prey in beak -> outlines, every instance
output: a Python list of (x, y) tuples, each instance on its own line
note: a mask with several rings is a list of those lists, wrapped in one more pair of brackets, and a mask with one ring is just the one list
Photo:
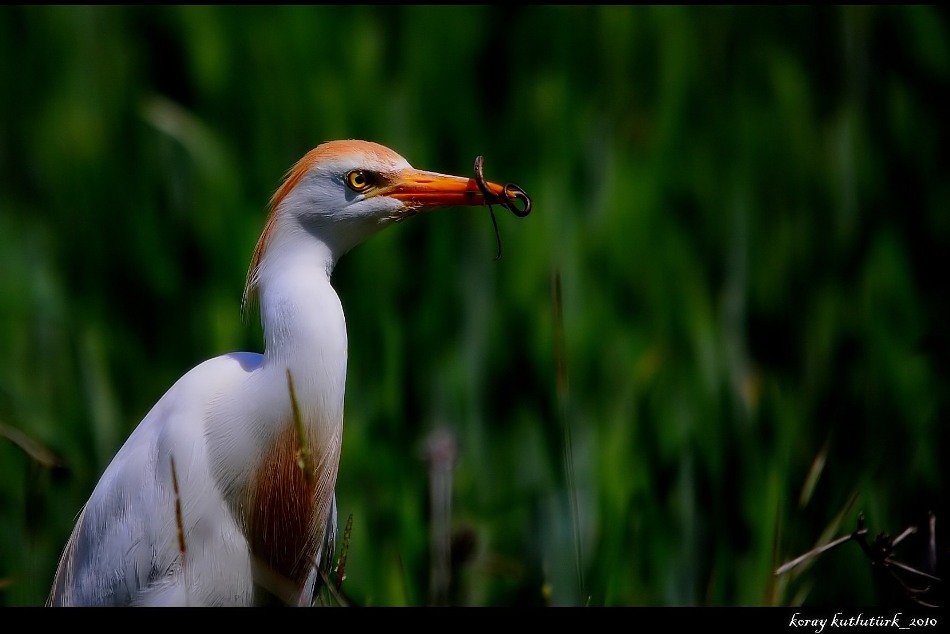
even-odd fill
[(394, 220), (398, 221), (424, 210), (453, 206), (469, 206), (488, 205), (498, 246), (496, 261), (501, 255), (501, 241), (497, 223), (492, 205), (497, 204), (507, 209), (520, 218), (530, 214), (532, 203), (530, 197), (520, 186), (512, 183), (501, 185), (486, 180), (483, 173), (484, 157), (477, 156), (474, 165), (474, 179), (414, 169), (406, 169), (393, 176), (389, 184), (376, 190), (375, 195), (385, 195), (404, 202), (404, 209)]

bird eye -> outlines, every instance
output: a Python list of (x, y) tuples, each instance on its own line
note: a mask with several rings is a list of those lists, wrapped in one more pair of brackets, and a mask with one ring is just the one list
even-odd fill
[(371, 184), (367, 173), (362, 170), (352, 170), (345, 175), (345, 182), (349, 188), (356, 192), (362, 192), (369, 188)]

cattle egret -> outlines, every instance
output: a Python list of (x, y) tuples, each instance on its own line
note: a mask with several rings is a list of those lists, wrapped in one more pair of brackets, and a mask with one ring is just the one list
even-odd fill
[(294, 165), (272, 197), (265, 226), (254, 251), (245, 286), (245, 302), (257, 293), (264, 336), (264, 354), (237, 351), (203, 362), (181, 377), (160, 399), (132, 433), (107, 468), (83, 508), (62, 554), (48, 601), (48, 605), (253, 605), (266, 603), (309, 605), (332, 556), (336, 524), (335, 488), (341, 449), (348, 339), (341, 303), (329, 280), (340, 256), (384, 227), (423, 211), (450, 206), (500, 204), (507, 206), (522, 190), (474, 179), (418, 170), (392, 150), (372, 142), (345, 140), (319, 144)]

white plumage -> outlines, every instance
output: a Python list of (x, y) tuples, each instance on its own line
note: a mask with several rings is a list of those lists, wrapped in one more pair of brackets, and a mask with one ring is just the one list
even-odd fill
[[(203, 362), (179, 379), (146, 415), (107, 468), (82, 511), (62, 555), (48, 602), (52, 605), (248, 605), (264, 603), (310, 604), (319, 581), (318, 570), (332, 558), (336, 521), (334, 490), (341, 448), (347, 352), (345, 320), (340, 301), (329, 281), (335, 264), (344, 253), (385, 226), (426, 209), (456, 205), (480, 205), (488, 202), (474, 180), (417, 170), (396, 153), (376, 143), (348, 140), (324, 143), (305, 155), (290, 171), (270, 202), (270, 212), (249, 270), (244, 300), (258, 292), (265, 342), (264, 353), (231, 353)], [(288, 385), (290, 372), (306, 439), (298, 438)], [(312, 456), (312, 469), (306, 472), (298, 459), (306, 445)], [(499, 185), (487, 183), (489, 194), (500, 199), (509, 193)]]

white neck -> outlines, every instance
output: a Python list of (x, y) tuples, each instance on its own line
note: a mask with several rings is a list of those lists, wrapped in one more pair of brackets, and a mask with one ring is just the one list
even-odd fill
[(347, 336), (344, 316), (339, 298), (329, 282), (337, 257), (318, 237), (299, 229), (280, 231), (273, 238), (262, 260), (258, 280), (261, 315), (265, 341), (264, 368), (266, 372), (292, 373), (297, 398), (302, 407), (308, 407), (326, 424), (341, 426), (347, 352)]

